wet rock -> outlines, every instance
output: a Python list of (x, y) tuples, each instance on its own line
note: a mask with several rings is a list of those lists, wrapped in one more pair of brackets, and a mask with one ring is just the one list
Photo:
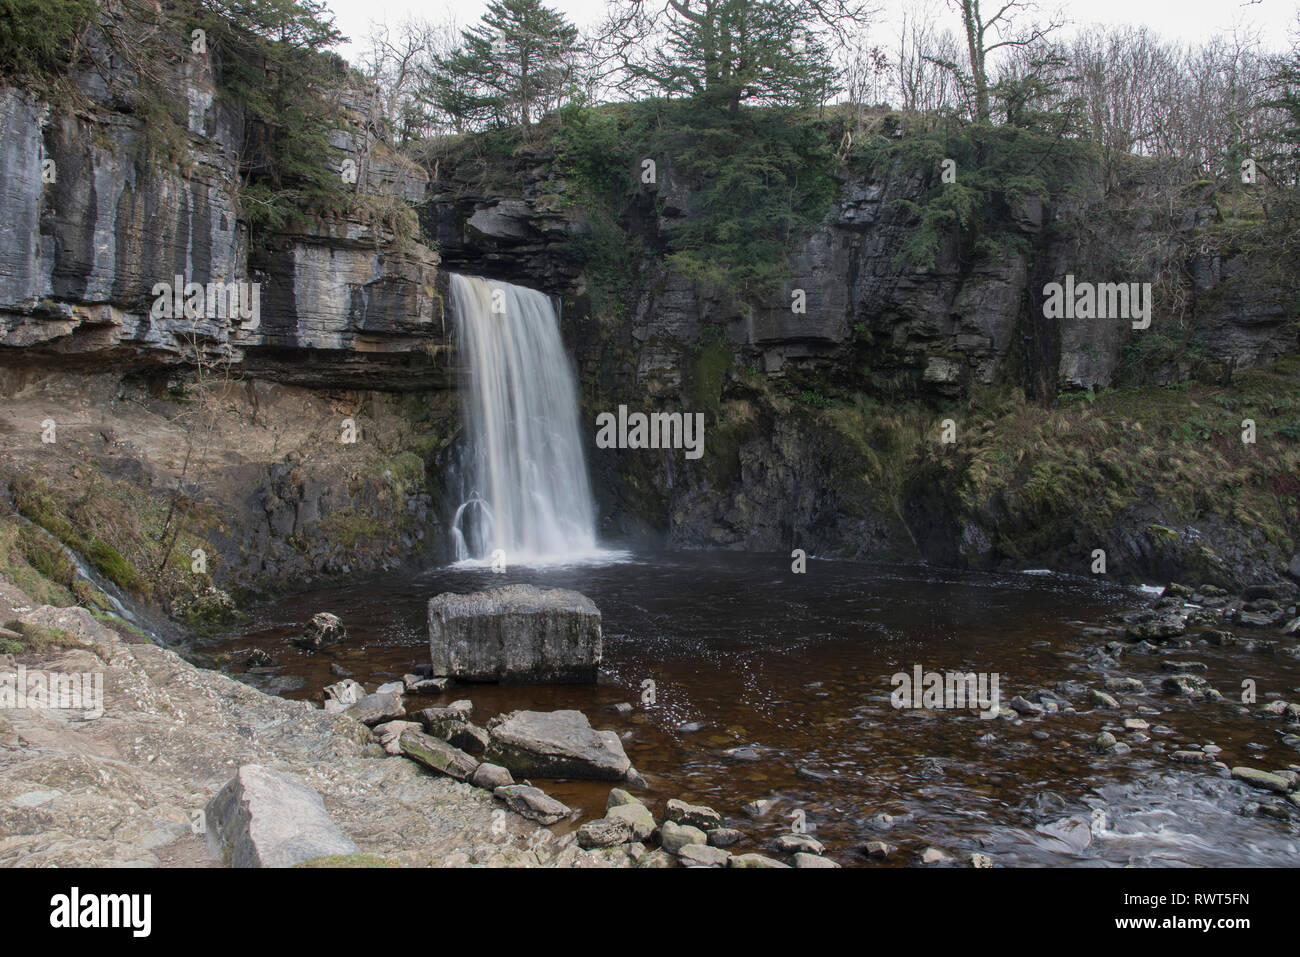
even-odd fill
[(463, 781), (468, 781), (479, 767), (479, 762), (474, 758), (438, 738), (411, 729), (400, 734), (399, 743), (403, 754), (435, 772)]
[(608, 818), (587, 822), (580, 826), (577, 833), (577, 842), (583, 849), (603, 848), (621, 845), (631, 840), (633, 836), (631, 827), (624, 821)]
[(818, 855), (801, 852), (796, 852), (793, 857), (793, 866), (797, 869), (836, 869), (842, 867), (838, 863)]
[(677, 854), (684, 847), (694, 844), (702, 845), (707, 844), (707, 838), (705, 833), (697, 828), (685, 825), (680, 825), (671, 821), (665, 821), (660, 828), (660, 845), (667, 852)]
[(727, 865), (732, 868), (786, 868), (790, 866), (778, 860), (760, 854), (750, 853), (752, 854), (732, 855)]
[(376, 690), (375, 694), (390, 694), (400, 696), (405, 693), (406, 689), (405, 683), (401, 681), (391, 681), (380, 685)]
[(1178, 750), (1171, 753), (1171, 759), (1178, 763), (1199, 764), (1209, 764), (1213, 763), (1213, 756), (1202, 751), (1190, 750)]
[(1124, 729), (1131, 731), (1147, 731), (1150, 727), (1149, 723), (1144, 720), (1135, 718), (1129, 718), (1124, 720)]
[(354, 680), (348, 679), (327, 686), (323, 689), (326, 701), (333, 701), (346, 707), (356, 703), (365, 695), (364, 687)]
[(882, 841), (869, 841), (862, 847), (861, 852), (870, 859), (883, 860), (888, 858), (897, 851), (897, 847)]
[(490, 739), (486, 754), (488, 759), (507, 768), (519, 777), (568, 778), (599, 780), (624, 780), (632, 767), (615, 732), (593, 730), (584, 714), (578, 711), (561, 710), (552, 712), (518, 711), (492, 718), (487, 729)]
[(1102, 732), (1095, 740), (1093, 745), (1094, 749), (1100, 752), (1107, 752), (1113, 750), (1117, 744), (1117, 740), (1113, 734), (1109, 732)]
[(930, 865), (952, 861), (951, 855), (940, 849), (929, 845), (922, 853), (921, 858), (922, 864)]
[(1161, 668), (1166, 671), (1177, 673), (1188, 673), (1208, 670), (1204, 663), (1195, 661), (1177, 661), (1165, 660), (1161, 662)]
[(732, 856), (729, 852), (712, 846), (697, 844), (690, 844), (681, 848), (677, 858), (683, 865), (689, 867), (711, 867), (718, 868), (727, 866)]
[(472, 785), (494, 792), (497, 788), (510, 786), (515, 783), (513, 777), (507, 769), (487, 762), (481, 762), (474, 771), (469, 780)]
[(733, 846), (744, 838), (744, 833), (737, 829), (725, 827), (718, 827), (707, 831), (708, 842), (711, 846), (723, 848)]
[(972, 853), (969, 858), (969, 862), (972, 867), (978, 869), (988, 869), (993, 867), (993, 863), (992, 858), (987, 855), (980, 853)]
[(1009, 707), (1016, 712), (1022, 715), (1031, 716), (1037, 716), (1042, 714), (1044, 710), (1042, 705), (1029, 701), (1023, 697), (1019, 696), (1014, 696), (1009, 703)]
[(1254, 787), (1284, 794), (1290, 789), (1290, 782), (1282, 775), (1242, 766), (1238, 766), (1231, 769), (1232, 776)]
[(608, 794), (606, 807), (607, 809), (622, 805), (635, 804), (641, 805), (643, 803), (640, 799), (621, 788), (612, 788)]
[(1197, 698), (1216, 698), (1222, 696), (1211, 687), (1205, 679), (1198, 676), (1181, 674), (1164, 678), (1161, 683), (1161, 689), (1165, 694)]
[(1085, 849), (1092, 843), (1093, 837), (1090, 818), (1078, 814), (1036, 827), (1037, 832), (1060, 842), (1073, 852), (1078, 853)]
[(433, 673), (465, 680), (511, 683), (594, 683), (602, 657), (601, 614), (593, 602), (577, 592), (561, 589), (541, 589), (528, 585), (511, 585), (466, 595), (446, 593), (429, 600), (428, 621)]
[(322, 612), (313, 616), (299, 636), (293, 639), (294, 644), (305, 649), (317, 651), (346, 641), (348, 636), (341, 620), (333, 614)]
[(454, 682), (450, 677), (421, 677), (410, 675), (404, 681), (407, 692), (412, 694), (431, 695), (445, 693)]
[(665, 814), (667, 819), (676, 823), (696, 827), (705, 832), (722, 825), (722, 816), (716, 811), (710, 807), (692, 805), (677, 799), (671, 799), (667, 802)]
[(776, 803), (773, 799), (757, 799), (745, 804), (742, 809), (752, 819), (759, 820), (766, 817), (772, 810)]
[(1237, 642), (1236, 636), (1230, 632), (1222, 630), (1208, 630), (1202, 633), (1201, 637), (1211, 644), (1218, 646), (1234, 646)]
[(1089, 689), (1089, 701), (1096, 707), (1104, 709), (1119, 709), (1119, 702), (1109, 694), (1095, 689)]
[(366, 725), (373, 725), (403, 717), (406, 713), (400, 697), (394, 694), (381, 694), (375, 693), (364, 696), (346, 709), (345, 713)]
[(337, 662), (331, 662), (329, 666), (329, 670), (332, 675), (339, 677), (349, 678), (354, 676), (354, 672)]
[(632, 704), (625, 702), (620, 702), (611, 705), (607, 705), (604, 710), (621, 715), (627, 715), (632, 713), (634, 709)]
[(635, 839), (639, 841), (647, 840), (653, 833), (656, 827), (655, 819), (648, 808), (638, 800), (630, 803), (613, 805), (607, 808), (606, 815), (607, 819), (621, 822), (627, 826)]
[(1132, 640), (1158, 642), (1177, 637), (1185, 633), (1186, 627), (1184, 620), (1176, 615), (1167, 615), (1149, 620), (1130, 623), (1126, 629), (1126, 635)]
[(571, 812), (570, 808), (546, 794), (540, 789), (534, 786), (517, 784), (496, 788), (492, 794), (504, 802), (510, 809), (524, 817), (543, 825), (553, 824), (569, 816)]
[(807, 834), (792, 834), (779, 835), (770, 845), (772, 849), (782, 853), (790, 854), (802, 852), (817, 855), (821, 855), (824, 851), (824, 846), (814, 838)]
[(342, 833), (330, 818), (318, 793), (290, 776), (253, 764), (241, 766), (238, 772), (206, 806), (205, 815), (209, 845), (234, 867), (290, 867), (313, 858), (360, 853), (355, 844)]
[(269, 667), (274, 663), (270, 654), (263, 649), (257, 648), (251, 651), (246, 661), (247, 667)]

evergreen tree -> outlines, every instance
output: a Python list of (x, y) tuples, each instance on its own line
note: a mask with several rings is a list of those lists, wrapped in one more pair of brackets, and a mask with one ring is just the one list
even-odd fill
[(428, 99), (460, 130), (490, 122), (500, 125), (515, 124), (527, 130), (536, 119), (562, 99), (571, 80), (571, 64), (576, 54), (578, 31), (564, 16), (544, 6), (539, 0), (493, 0), (478, 25), (463, 31), (461, 48), (446, 56), (435, 58), (426, 86)]

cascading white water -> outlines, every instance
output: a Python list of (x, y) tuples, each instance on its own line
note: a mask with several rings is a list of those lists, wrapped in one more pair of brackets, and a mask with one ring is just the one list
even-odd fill
[(575, 386), (559, 333), (557, 316), (549, 298), (540, 292), (502, 282), (452, 275), (450, 285), (458, 348), (465, 370), (464, 411), (467, 436), (466, 497), (454, 516), (452, 531), (457, 561), (489, 558), (502, 549), (507, 563), (540, 563), (580, 559), (596, 554), (594, 508), (580, 438)]

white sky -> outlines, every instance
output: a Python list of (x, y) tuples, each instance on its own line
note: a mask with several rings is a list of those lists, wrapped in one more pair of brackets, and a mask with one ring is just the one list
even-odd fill
[[(1190, 42), (1204, 41), (1218, 32), (1229, 32), (1238, 25), (1256, 29), (1266, 44), (1276, 48), (1283, 46), (1295, 32), (1300, 1), (1293, 0), (1144, 0), (1040, 0), (1040, 10), (1060, 9), (1066, 18), (1078, 25), (1093, 23), (1146, 25), (1169, 39)], [(411, 17), (438, 23), (453, 16), (460, 27), (474, 24), (486, 6), (483, 0), (325, 0), (335, 16), (337, 26), (352, 41), (339, 49), (349, 59), (362, 47), (372, 21), (385, 22), (394, 26)], [(600, 20), (606, 7), (605, 0), (549, 0), (548, 5), (565, 13), (578, 27), (588, 26)], [(878, 0), (885, 14), (877, 32), (880, 43), (889, 48), (898, 14), (903, 8), (905, 0)], [(940, 0), (934, 8), (945, 24), (955, 28), (960, 24), (955, 13)]]

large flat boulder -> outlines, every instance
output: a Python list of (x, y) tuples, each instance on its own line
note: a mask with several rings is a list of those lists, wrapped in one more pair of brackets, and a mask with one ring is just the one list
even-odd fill
[(564, 778), (620, 781), (625, 779), (632, 768), (616, 732), (593, 730), (584, 714), (573, 710), (559, 710), (554, 712), (517, 711), (494, 718), (487, 725), (489, 737), (486, 759), (507, 768), (515, 777)]
[(444, 593), (429, 601), (428, 620), (433, 674), (465, 680), (510, 683), (594, 683), (602, 655), (601, 614), (592, 601), (574, 590), (541, 589), (528, 585), (511, 585), (469, 594)]
[(252, 763), (241, 767), (237, 773), (206, 806), (205, 815), (209, 846), (233, 867), (290, 867), (319, 856), (358, 854), (358, 847), (331, 821), (319, 793), (289, 776)]

